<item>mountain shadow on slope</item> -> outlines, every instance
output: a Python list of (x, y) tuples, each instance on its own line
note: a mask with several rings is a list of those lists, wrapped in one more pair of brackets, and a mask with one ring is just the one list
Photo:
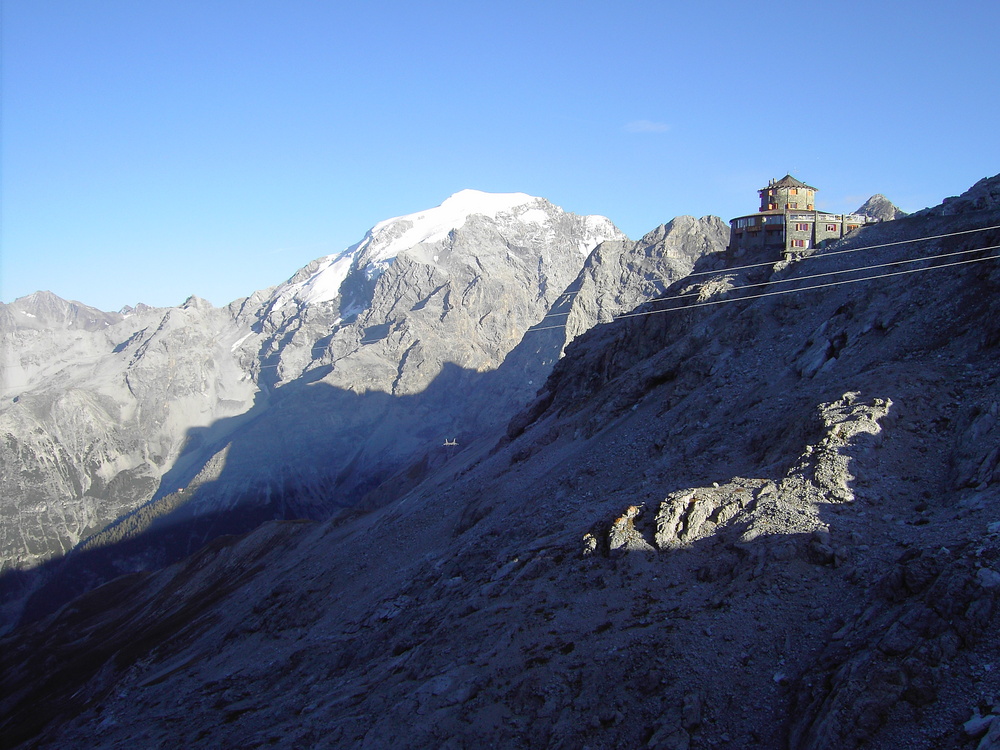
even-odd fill
[[(190, 555), (215, 536), (246, 533), (267, 520), (322, 519), (347, 509), (369, 510), (399, 497), (426, 476), (467, 450), (489, 448), (515, 411), (504, 412), (504, 405), (527, 401), (560, 353), (563, 340), (551, 330), (545, 336), (528, 335), (497, 370), (477, 373), (448, 363), (422, 393), (398, 396), (378, 391), (356, 392), (337, 388), (323, 381), (324, 368), (316, 368), (278, 389), (262, 392), (248, 413), (189, 430), (181, 456), (162, 480), (152, 500), (82, 543), (65, 557), (55, 558), (32, 570), (8, 572), (0, 578), (0, 591), (8, 603), (30, 594), (20, 620), (27, 623), (51, 612), (74, 597), (119, 575), (158, 568)], [(226, 435), (221, 443), (212, 443), (207, 436)]]
[[(401, 397), (379, 392), (358, 394), (306, 379), (288, 385), (237, 419), (242, 429), (229, 431), (223, 422), (189, 431), (184, 452), (174, 468), (164, 476), (153, 500), (84, 542), (64, 558), (54, 559), (31, 571), (7, 573), (0, 581), (0, 590), (8, 602), (40, 579), (46, 582), (28, 599), (22, 619), (25, 623), (49, 613), (81, 593), (119, 575), (159, 568), (189, 555), (217, 536), (246, 533), (265, 521), (280, 519), (319, 519), (356, 504), (398, 469), (393, 459), (403, 451), (392, 451), (393, 429), (429, 470), (446, 461), (454, 450), (442, 446), (446, 438), (457, 438), (461, 449), (477, 439), (476, 424), (459, 425), (446, 416), (428, 418), (425, 425), (407, 434), (414, 414), (427, 413), (444, 398), (476, 389), (487, 375), (447, 366), (423, 394)], [(341, 415), (345, 420), (366, 415), (365, 421), (376, 424), (377, 435), (361, 435), (348, 461), (332, 453), (342, 447), (322, 439), (323, 426)], [(205, 445), (201, 435), (221, 428), (229, 436), (226, 445)], [(269, 432), (268, 446), (282, 453), (263, 457), (259, 438)], [(344, 468), (332, 476), (324, 468), (334, 460)]]

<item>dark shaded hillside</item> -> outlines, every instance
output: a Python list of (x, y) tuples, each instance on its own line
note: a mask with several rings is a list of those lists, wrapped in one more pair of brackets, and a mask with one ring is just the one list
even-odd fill
[[(530, 408), (512, 421), (505, 438), (452, 456), (401, 498), (377, 509), (318, 524), (269, 524), (238, 540), (226, 540), (156, 574), (119, 580), (4, 640), (4, 736), (40, 747), (217, 746), (406, 747), (555, 747), (974, 748), (984, 733), (1000, 734), (1000, 719), (973, 737), (962, 728), (971, 717), (1000, 715), (1000, 395), (1000, 176), (935, 210), (873, 226), (798, 263), (717, 272), (679, 282), (667, 297), (705, 281), (684, 300), (658, 302), (576, 339)], [(882, 278), (762, 298), (754, 295), (857, 278), (864, 267)]]

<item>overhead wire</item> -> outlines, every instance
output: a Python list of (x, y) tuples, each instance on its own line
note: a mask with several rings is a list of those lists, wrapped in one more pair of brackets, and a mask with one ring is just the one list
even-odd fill
[[(779, 284), (870, 270), (874, 269), (928, 261), (1000, 248), (1000, 244), (986, 247), (907, 259), (866, 266), (861, 266), (801, 276), (796, 276), (762, 282), (743, 285), (735, 288), (742, 290), (763, 287)], [(680, 299), (687, 299), (697, 294), (701, 287), (686, 290), (676, 295), (653, 298), (645, 302), (670, 301)], [(550, 313), (541, 319), (568, 316), (570, 312), (564, 313)], [(721, 269), (714, 272), (717, 276), (725, 275), (730, 273), (735, 269)]]
[[(946, 238), (971, 233), (1000, 229), (1000, 225), (990, 226), (935, 235), (930, 235), (909, 239), (826, 252), (814, 253), (797, 258), (795, 263), (826, 258), (846, 254), (912, 243)], [(774, 265), (774, 261), (732, 267), (727, 269), (702, 271), (687, 273), (684, 278), (708, 275), (715, 275), (725, 272), (734, 272)], [(581, 293), (580, 290), (572, 292), (564, 292), (555, 301)], [(663, 277), (656, 277), (664, 281), (669, 281)]]
[[(924, 268), (911, 269), (870, 276), (796, 288), (720, 300), (711, 300), (671, 309), (679, 310), (718, 304), (775, 296), (797, 292), (826, 288), (854, 283), (941, 269), (991, 260), (998, 260), (1000, 256), (990, 256), (982, 258), (978, 258), (937, 265)], [(667, 312), (671, 310), (661, 310), (628, 313), (617, 316), (615, 320), (623, 318), (654, 314), (661, 312)]]
[[(686, 305), (656, 310), (627, 313), (615, 316), (611, 322), (622, 319), (688, 310), (700, 307), (740, 302), (843, 285), (941, 269), (992, 260), (1000, 260), (1000, 254), (920, 268), (910, 269), (871, 276), (836, 281), (827, 283), (774, 291), (759, 294), (704, 301)], [(563, 329), (563, 325), (531, 328), (528, 332)], [(993, 250), (1000, 245), (974, 249), (978, 251)]]
[[(995, 226), (985, 227), (942, 234), (925, 236), (910, 239), (846, 249), (815, 253), (801, 257), (795, 262), (826, 258), (841, 255), (917, 242), (933, 240), (977, 232), (987, 231), (1000, 228), (1000, 224)], [(724, 269), (728, 272), (737, 271), (766, 266), (775, 264), (764, 262)], [(691, 276), (710, 275), (719, 271), (699, 271), (687, 275)]]

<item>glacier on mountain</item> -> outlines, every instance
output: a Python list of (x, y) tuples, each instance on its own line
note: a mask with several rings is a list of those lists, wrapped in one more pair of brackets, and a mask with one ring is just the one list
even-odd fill
[[(418, 261), (427, 264), (437, 263), (440, 257), (430, 246), (445, 240), (451, 232), (462, 229), (472, 216), (484, 217), (494, 222), (502, 235), (504, 225), (522, 232), (528, 224), (542, 229), (551, 219), (551, 213), (543, 207), (552, 205), (547, 201), (522, 193), (489, 193), (468, 189), (456, 193), (434, 208), (382, 221), (375, 225), (360, 242), (339, 253), (314, 261), (304, 275), (298, 275), (275, 291), (271, 308), (275, 312), (291, 300), (303, 305), (335, 300), (352, 269), (362, 270), (370, 283), (381, 276), (400, 254), (405, 252)], [(588, 237), (578, 242), (577, 249), (584, 257), (603, 240), (620, 238), (621, 234), (607, 218), (598, 216), (582, 217), (590, 232)], [(522, 226), (511, 227), (515, 223)]]

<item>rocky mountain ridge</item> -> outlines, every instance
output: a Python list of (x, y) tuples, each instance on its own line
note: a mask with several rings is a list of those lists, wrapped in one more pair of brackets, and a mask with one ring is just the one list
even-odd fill
[[(29, 612), (37, 613), (116, 574), (161, 566), (222, 533), (244, 532), (271, 518), (324, 518), (343, 507), (381, 502), (393, 496), (400, 472), (414, 480), (446, 456), (442, 442), (459, 438), (460, 447), (497, 427), (530, 400), (566, 343), (599, 319), (587, 306), (621, 307), (667, 286), (701, 256), (724, 247), (726, 233), (719, 219), (686, 219), (637, 244), (629, 241), (604, 217), (578, 217), (530, 195), (463, 191), (432, 210), (381, 222), (351, 249), (309, 264), (285, 283), (219, 309), (193, 296), (178, 308), (135, 307), (122, 314), (96, 311), (39, 294), (4, 307), (4, 350), (19, 380), (7, 379), (0, 417), (4, 471), (0, 484), (5, 499), (0, 525), (4, 571), (32, 569), (36, 573), (8, 576), (3, 583), (9, 623), (30, 594)], [(563, 295), (576, 277), (612, 255), (620, 266), (613, 277), (587, 282), (583, 294)], [(83, 555), (152, 529), (160, 536), (106, 557), (94, 552), (82, 571), (76, 568)], [(557, 321), (507, 361), (528, 328)], [(548, 317), (556, 306), (572, 309), (572, 321)]]
[(880, 194), (875, 194), (857, 209), (854, 213), (866, 216), (877, 221), (888, 221), (897, 219), (908, 215), (900, 209), (884, 196)]
[[(694, 274), (665, 287), (662, 298), (564, 343), (557, 327), (538, 322), (534, 337), (553, 336), (548, 352), (566, 350), (542, 388), (496, 443), (473, 445), (428, 468), (401, 496), (323, 523), (268, 523), (247, 536), (224, 538), (158, 573), (124, 576), (4, 640), (3, 718), (7, 741), (39, 747), (274, 744), (340, 747), (461, 747), (474, 744), (529, 747), (992, 748), (1000, 731), (1000, 636), (995, 615), (1000, 594), (1000, 314), (998, 175), (938, 209), (865, 228), (792, 264), (748, 269), (714, 253), (694, 260)], [(610, 244), (576, 276), (577, 290), (625, 265)], [(638, 254), (670, 254), (654, 234)], [(580, 302), (580, 315), (613, 306)], [(816, 289), (818, 274), (840, 283)]]

